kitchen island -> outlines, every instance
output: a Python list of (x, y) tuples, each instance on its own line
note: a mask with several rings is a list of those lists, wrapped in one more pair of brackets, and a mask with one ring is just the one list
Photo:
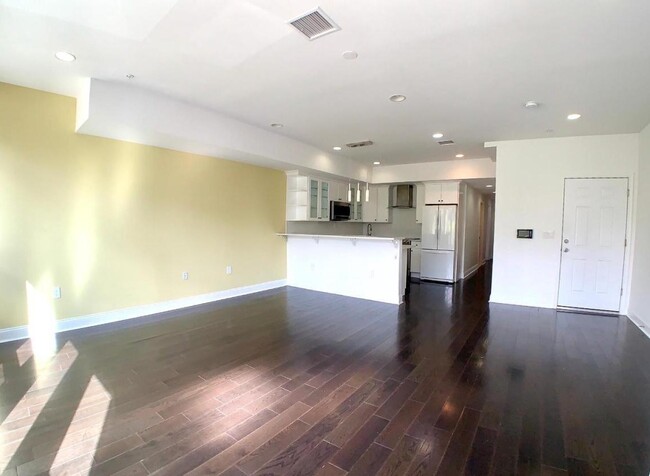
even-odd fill
[(406, 273), (407, 262), (406, 253), (407, 247), (402, 245), (402, 238), (396, 237), (296, 234), (280, 234), (287, 238), (287, 285), (318, 291), (395, 304), (403, 302), (407, 280)]

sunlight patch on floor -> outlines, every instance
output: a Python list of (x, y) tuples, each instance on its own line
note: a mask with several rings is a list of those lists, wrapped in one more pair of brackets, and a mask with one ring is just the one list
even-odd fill
[[(111, 400), (111, 396), (96, 376), (93, 375), (76, 410), (71, 423), (50, 467), (53, 469), (59, 466), (73, 464), (76, 475), (86, 475), (90, 474), (97, 446), (100, 440)], [(86, 407), (97, 399), (98, 395), (104, 397), (100, 403), (94, 406), (93, 411), (104, 417), (91, 424), (85, 422), (87, 416), (83, 411)], [(79, 425), (84, 427), (83, 433), (90, 436), (79, 442)], [(101, 387), (99, 394), (96, 390), (97, 386)]]
[[(0, 468), (7, 470), (6, 466), (12, 459), (14, 452), (25, 437), (40, 414), (49, 399), (65, 376), (69, 367), (61, 370), (58, 361), (54, 358), (42, 363), (38, 369), (34, 383), (6, 417), (0, 425)], [(68, 342), (61, 349), (60, 354), (67, 354), (73, 361), (78, 354), (76, 349), (72, 343)], [(38, 399), (33, 398), (33, 391), (48, 389), (45, 393), (39, 392)]]
[(21, 368), (33, 355), (32, 350), (32, 346), (31, 342), (28, 338), (16, 351), (16, 355), (18, 363)]

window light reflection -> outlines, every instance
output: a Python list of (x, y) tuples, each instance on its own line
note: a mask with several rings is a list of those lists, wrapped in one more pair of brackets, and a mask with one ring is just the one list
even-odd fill
[[(30, 282), (26, 282), (26, 290), (28, 310), (28, 329), (31, 345), (31, 350), (33, 354), (37, 370), (42, 366), (46, 365), (49, 360), (56, 352), (55, 319), (55, 312), (50, 296), (45, 296), (34, 286)], [(52, 286), (42, 286), (50, 290)]]

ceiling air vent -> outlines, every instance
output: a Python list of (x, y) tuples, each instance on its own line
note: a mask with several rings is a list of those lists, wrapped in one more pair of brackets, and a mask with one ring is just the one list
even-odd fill
[(438, 144), (442, 146), (445, 146), (454, 144), (454, 141), (452, 140), (441, 140), (443, 141), (438, 141)]
[(293, 26), (310, 40), (316, 39), (330, 33), (340, 30), (340, 27), (333, 22), (320, 8), (317, 8), (309, 12), (308, 12), (289, 22)]
[(366, 147), (367, 146), (373, 145), (373, 141), (369, 140), (365, 140), (367, 141), (354, 142), (356, 143), (350, 143), (346, 144), (347, 147), (352, 148)]

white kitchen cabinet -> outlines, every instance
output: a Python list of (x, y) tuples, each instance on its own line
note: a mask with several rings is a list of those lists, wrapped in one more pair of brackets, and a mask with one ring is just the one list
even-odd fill
[(322, 220), (329, 221), (330, 204), (329, 191), (329, 181), (319, 181), (319, 194), (318, 198), (319, 202), (319, 209), (318, 220)]
[[(388, 185), (369, 186), (369, 188), (369, 201), (363, 203), (363, 208), (362, 212), (363, 222), (373, 223), (378, 222), (391, 222), (389, 187)], [(362, 197), (365, 201), (365, 189)]]
[(369, 192), (369, 199), (364, 205), (362, 212), (362, 218), (363, 222), (368, 222), (372, 223), (377, 221), (377, 188), (370, 185)]
[(330, 182), (311, 177), (296, 175), (287, 175), (287, 196), (286, 217), (287, 221), (329, 221)]
[(459, 196), (459, 182), (432, 182), (424, 184), (425, 192), (425, 204), (458, 204)]
[(377, 187), (377, 222), (390, 222), (390, 202), (389, 185), (382, 185)]
[(330, 200), (341, 201), (347, 201), (347, 197), (348, 185), (347, 183), (340, 182), (330, 181)]
[(361, 191), (357, 194), (357, 188), (360, 184), (351, 185), (351, 202), (350, 200), (351, 208), (350, 221), (354, 221), (361, 222), (363, 218), (363, 211), (365, 196), (365, 191), (363, 187), (361, 187)]
[(416, 223), (422, 223), (422, 219), (425, 202), (425, 188), (424, 184), (416, 184)]
[(286, 221), (305, 221), (309, 220), (310, 199), (309, 198), (309, 177), (296, 175), (289, 175), (288, 173), (287, 178), (286, 216)]

